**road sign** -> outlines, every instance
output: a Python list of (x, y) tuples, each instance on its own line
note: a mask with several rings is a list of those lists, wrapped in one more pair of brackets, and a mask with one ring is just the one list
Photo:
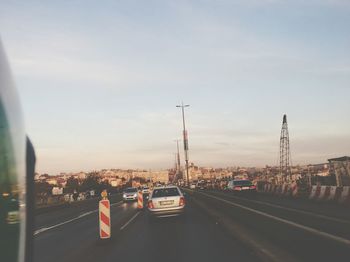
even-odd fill
[(99, 234), (101, 239), (107, 239), (111, 237), (111, 228), (110, 209), (110, 204), (109, 200), (105, 199), (104, 199), (100, 201), (99, 202)]
[(107, 191), (108, 190), (104, 190), (101, 192), (101, 196), (103, 199), (107, 199), (107, 194), (108, 196)]

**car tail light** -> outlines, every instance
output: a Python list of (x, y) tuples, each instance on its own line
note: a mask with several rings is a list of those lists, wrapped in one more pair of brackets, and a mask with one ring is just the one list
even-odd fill
[(183, 197), (180, 198), (179, 206), (184, 206), (185, 204), (185, 198)]
[(237, 186), (233, 188), (235, 189), (234, 190), (242, 191), (240, 190), (242, 190), (242, 188)]
[(256, 189), (256, 186), (254, 185), (249, 187), (251, 188), (249, 189)]
[(149, 200), (148, 203), (148, 208), (153, 209), (154, 209), (154, 206), (152, 200)]

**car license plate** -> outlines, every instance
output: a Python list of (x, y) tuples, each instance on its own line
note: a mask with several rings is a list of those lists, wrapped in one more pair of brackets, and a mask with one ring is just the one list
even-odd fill
[(249, 189), (249, 187), (242, 187), (243, 190)]
[(160, 205), (164, 206), (165, 205), (170, 205), (174, 203), (174, 201), (173, 200), (169, 200), (167, 201), (160, 201)]

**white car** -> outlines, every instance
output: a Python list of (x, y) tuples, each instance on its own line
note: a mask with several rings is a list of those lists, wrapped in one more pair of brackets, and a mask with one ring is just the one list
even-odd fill
[(130, 188), (125, 189), (123, 193), (123, 200), (124, 202), (129, 201), (136, 201), (138, 196), (138, 192), (137, 188), (132, 187), (128, 187)]
[(167, 186), (163, 187), (158, 187), (154, 188), (151, 194), (147, 205), (150, 216), (164, 217), (177, 216), (183, 214), (185, 210), (185, 198), (183, 194), (180, 189), (176, 186)]
[(142, 188), (142, 193), (145, 194), (149, 194), (150, 192), (150, 191), (149, 187), (145, 186), (143, 187)]

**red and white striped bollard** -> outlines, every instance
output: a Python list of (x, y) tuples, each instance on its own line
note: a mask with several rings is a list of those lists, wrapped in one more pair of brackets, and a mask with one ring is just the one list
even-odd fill
[(142, 191), (138, 191), (138, 197), (137, 208), (139, 209), (143, 209), (143, 195)]
[(103, 199), (99, 201), (99, 234), (101, 239), (107, 239), (111, 238), (111, 231), (110, 202), (107, 198), (107, 193), (108, 192), (104, 191), (100, 194), (102, 195)]

